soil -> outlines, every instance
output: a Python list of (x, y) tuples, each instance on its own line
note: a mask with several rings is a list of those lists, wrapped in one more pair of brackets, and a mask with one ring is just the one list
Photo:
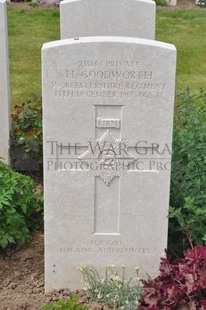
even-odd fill
[(0, 255), (0, 310), (27, 309), (40, 309), (41, 305), (45, 302), (44, 292), (43, 261), (43, 232), (38, 232), (33, 235), (30, 242), (22, 247), (21, 249), (7, 251), (5, 255)]
[[(64, 298), (68, 298), (70, 292), (67, 290), (63, 290), (45, 295), (44, 290), (44, 236), (43, 232), (36, 232), (32, 234), (31, 239), (28, 243), (21, 247), (7, 250), (5, 254), (0, 254), (0, 310), (18, 310), (25, 309), (32, 310), (41, 309), (46, 303)], [(80, 295), (79, 304), (83, 305), (87, 305), (88, 309), (97, 310), (108, 310), (110, 309), (95, 302), (91, 303), (88, 303), (87, 299), (82, 290), (74, 292), (74, 294)]]

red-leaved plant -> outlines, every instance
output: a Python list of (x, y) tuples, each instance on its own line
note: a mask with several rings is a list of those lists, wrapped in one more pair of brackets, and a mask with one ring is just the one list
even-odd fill
[(160, 269), (160, 275), (155, 278), (156, 279), (143, 280), (144, 288), (144, 294), (142, 298), (141, 304), (138, 309), (139, 310), (205, 310), (206, 308), (206, 246), (196, 246), (189, 249), (184, 252), (184, 259), (177, 259), (171, 264), (168, 259), (166, 254), (166, 258), (161, 258)]

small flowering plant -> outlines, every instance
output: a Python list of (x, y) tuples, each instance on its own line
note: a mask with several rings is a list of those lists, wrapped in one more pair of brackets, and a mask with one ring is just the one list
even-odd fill
[(108, 305), (111, 309), (130, 310), (136, 310), (138, 306), (142, 291), (142, 285), (140, 280), (138, 276), (138, 272), (139, 268), (136, 268), (136, 276), (127, 280), (125, 274), (125, 267), (123, 264), (121, 267), (121, 272), (118, 272), (118, 268), (114, 265), (107, 265), (105, 272), (105, 278), (101, 278), (100, 276), (94, 267), (86, 266), (82, 266), (78, 268), (81, 273), (83, 278), (82, 280), (85, 286), (84, 290), (89, 300), (98, 302), (104, 305)]
[(184, 258), (175, 260), (172, 264), (170, 264), (167, 257), (161, 259), (160, 270), (160, 275), (154, 279), (143, 280), (144, 289), (144, 293), (139, 310), (175, 310), (202, 310), (206, 309), (206, 246), (196, 246), (196, 247), (189, 249), (184, 252)]

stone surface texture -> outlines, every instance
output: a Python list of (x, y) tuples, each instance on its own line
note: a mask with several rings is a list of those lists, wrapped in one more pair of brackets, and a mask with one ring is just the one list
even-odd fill
[(10, 125), (10, 112), (9, 79), (8, 56), (8, 40), (7, 23), (7, 19), (6, 0), (0, 0), (0, 156), (6, 163), (10, 163), (9, 154), (9, 147)]
[(155, 39), (155, 29), (156, 5), (154, 1), (150, 0), (66, 0), (60, 2), (60, 19), (61, 39), (92, 36), (119, 36), (136, 37), (150, 39)]
[(82, 286), (80, 280), (81, 276), (76, 267), (83, 265), (92, 265), (103, 274), (107, 264), (126, 265), (128, 275), (135, 275), (134, 267), (139, 266), (141, 276), (148, 274), (152, 277), (157, 274), (161, 256), (167, 246), (167, 240), (170, 173), (176, 57), (176, 50), (173, 45), (149, 40), (120, 37), (92, 37), (86, 38), (62, 40), (45, 44), (42, 49), (44, 132), (45, 240), (45, 257), (46, 291), (63, 288), (76, 289)]

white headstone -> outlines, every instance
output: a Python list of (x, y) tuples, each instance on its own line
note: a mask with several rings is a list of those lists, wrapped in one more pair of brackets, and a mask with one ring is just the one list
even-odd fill
[(128, 274), (134, 274), (134, 266), (140, 266), (140, 276), (157, 275), (160, 259), (167, 245), (168, 214), (171, 152), (175, 79), (176, 50), (173, 45), (148, 40), (119, 37), (90, 37), (77, 40), (71, 39), (48, 43), (43, 46), (43, 83), (44, 137), (45, 230), (46, 268), (46, 291), (63, 288), (77, 289), (81, 287), (80, 276), (76, 270), (77, 266), (91, 264), (101, 273), (107, 264), (126, 265)]
[(8, 57), (8, 40), (7, 23), (7, 19), (6, 0), (0, 0), (0, 156), (6, 163), (10, 163), (9, 152), (9, 147), (10, 125), (10, 111), (9, 80)]
[(61, 39), (92, 36), (119, 36), (136, 37), (150, 39), (155, 39), (155, 27), (156, 5), (154, 1), (150, 0), (67, 0), (60, 2), (60, 19)]

